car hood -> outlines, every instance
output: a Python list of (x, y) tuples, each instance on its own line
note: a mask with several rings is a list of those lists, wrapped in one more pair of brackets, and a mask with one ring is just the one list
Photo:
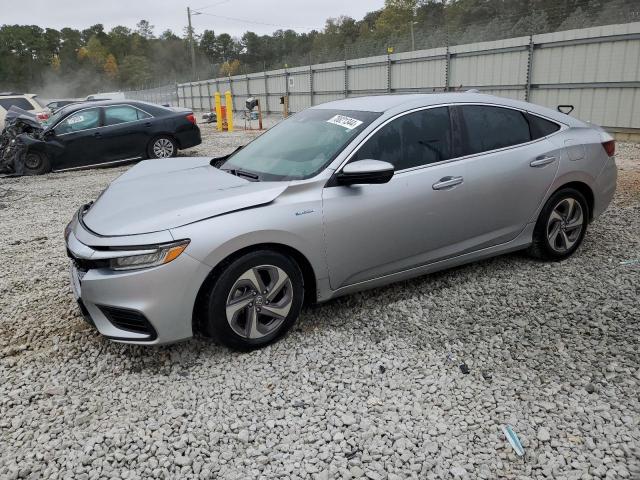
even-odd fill
[(134, 235), (170, 229), (208, 218), (269, 203), (279, 196), (287, 187), (287, 182), (252, 182), (220, 170), (210, 165), (210, 158), (175, 158), (142, 161), (118, 178), (102, 193), (83, 217), (84, 224), (95, 233), (105, 236)]

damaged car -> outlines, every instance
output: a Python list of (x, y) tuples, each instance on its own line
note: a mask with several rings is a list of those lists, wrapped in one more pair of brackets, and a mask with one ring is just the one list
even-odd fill
[(535, 258), (556, 261), (570, 257), (584, 240), (588, 225), (602, 214), (614, 195), (617, 175), (614, 139), (602, 129), (545, 107), (471, 92), (350, 98), (315, 106), (287, 118), (229, 156), (141, 162), (116, 179), (95, 201), (80, 208), (65, 231), (73, 292), (83, 315), (100, 333), (121, 343), (156, 344), (180, 341), (202, 332), (233, 348), (246, 350), (268, 345), (284, 335), (298, 318), (303, 302), (322, 302), (343, 295), (524, 248)]
[(0, 141), (0, 173), (33, 175), (105, 165), (116, 164), (148, 158), (164, 158), (176, 156), (179, 149), (189, 148), (201, 144), (201, 135), (192, 110), (180, 108), (168, 108), (146, 102), (130, 101), (96, 101), (88, 103), (75, 103), (59, 109), (47, 120), (41, 123), (28, 112), (12, 107), (12, 113), (8, 115)]

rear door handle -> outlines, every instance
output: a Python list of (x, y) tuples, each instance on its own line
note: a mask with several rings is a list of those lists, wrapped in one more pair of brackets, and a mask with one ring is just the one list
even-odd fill
[(101, 133), (100, 132), (96, 132), (92, 135), (95, 137), (101, 137)]
[(151, 127), (152, 125), (152, 123), (151, 122), (147, 122), (143, 125), (146, 127)]
[(554, 162), (557, 158), (554, 156), (539, 156), (534, 160), (530, 162), (530, 166), (533, 167), (541, 167), (549, 164)]
[(463, 177), (454, 177), (448, 176), (440, 179), (438, 182), (433, 184), (432, 187), (435, 190), (444, 190), (449, 189), (463, 183)]

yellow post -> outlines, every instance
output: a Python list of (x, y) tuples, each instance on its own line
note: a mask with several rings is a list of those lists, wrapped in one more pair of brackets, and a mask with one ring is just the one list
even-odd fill
[(233, 131), (233, 106), (231, 92), (226, 90), (225, 95), (225, 99), (226, 111), (228, 131), (231, 132)]
[(217, 129), (218, 131), (222, 131), (223, 127), (222, 111), (221, 106), (221, 97), (220, 92), (216, 91), (214, 96), (215, 98), (216, 121)]

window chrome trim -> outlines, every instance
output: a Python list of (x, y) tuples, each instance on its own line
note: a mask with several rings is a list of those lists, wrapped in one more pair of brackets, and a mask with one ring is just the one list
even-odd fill
[(105, 109), (111, 107), (127, 106), (133, 108), (142, 112), (150, 116), (147, 118), (134, 120), (126, 122), (119, 123), (111, 125), (105, 125), (78, 130), (61, 134), (57, 134), (58, 137), (62, 136), (80, 132), (113, 126), (136, 122), (144, 120), (148, 120), (155, 117), (151, 114), (142, 109), (130, 104), (116, 104), (112, 105), (99, 105), (89, 106), (78, 110), (72, 113), (61, 120), (54, 126), (48, 129), (50, 130), (54, 130), (62, 123), (72, 116), (83, 111), (91, 109)]
[(391, 122), (403, 116), (420, 111), (436, 108), (474, 105), (503, 108), (519, 111), (524, 114), (528, 113), (559, 125), (561, 128), (549, 135), (525, 142), (500, 148), (448, 159), (423, 165), (420, 165), (400, 170), (395, 170), (394, 175), (449, 163), (492, 153), (500, 152), (533, 144), (557, 134), (569, 128), (568, 125), (536, 113), (516, 107), (494, 103), (484, 102), (462, 102), (460, 103), (453, 103), (437, 104), (419, 107), (399, 113), (389, 118), (375, 128), (363, 139), (359, 142), (351, 153), (347, 157), (334, 171), (334, 175), (342, 170), (346, 164), (350, 162), (352, 158), (364, 145), (374, 135), (381, 129)]

